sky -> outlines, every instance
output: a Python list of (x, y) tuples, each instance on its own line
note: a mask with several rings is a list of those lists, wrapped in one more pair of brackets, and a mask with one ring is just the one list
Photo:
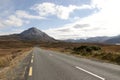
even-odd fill
[(29, 28), (34, 27), (35, 27), (45, 32), (56, 39), (62, 39), (60, 40), (69, 39), (76, 39), (92, 37), (101, 36), (113, 36), (120, 35), (120, 8), (119, 10), (120, 6), (119, 4), (120, 2), (119, 0), (0, 0), (0, 35), (7, 35), (17, 33), (19, 33)]

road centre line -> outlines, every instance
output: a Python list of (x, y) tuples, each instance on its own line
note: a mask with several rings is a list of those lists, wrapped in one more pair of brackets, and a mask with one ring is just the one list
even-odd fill
[(48, 55), (52, 56), (54, 55), (50, 54)]
[(33, 54), (32, 56), (32, 60), (34, 58)]
[(31, 63), (33, 63), (33, 59), (31, 59)]
[(29, 72), (29, 76), (32, 76), (32, 67), (30, 67)]

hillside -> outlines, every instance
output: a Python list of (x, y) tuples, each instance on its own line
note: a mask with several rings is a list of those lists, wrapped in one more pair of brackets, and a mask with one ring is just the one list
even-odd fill
[(0, 41), (35, 41), (39, 42), (37, 41), (50, 42), (54, 42), (58, 41), (56, 40), (45, 33), (38, 29), (33, 27), (34, 28), (31, 28), (27, 30), (26, 30), (19, 34), (15, 34), (9, 35), (0, 36)]

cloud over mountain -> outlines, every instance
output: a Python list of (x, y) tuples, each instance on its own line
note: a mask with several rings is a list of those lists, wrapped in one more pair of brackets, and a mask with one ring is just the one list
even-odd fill
[(57, 5), (53, 3), (50, 3), (46, 2), (44, 3), (36, 4), (30, 9), (32, 9), (39, 13), (40, 16), (44, 16), (55, 15), (59, 18), (62, 19), (68, 19), (71, 13), (75, 11), (75, 10), (86, 9), (91, 9), (92, 7), (88, 5), (83, 5), (79, 6), (73, 5), (65, 6), (61, 5)]

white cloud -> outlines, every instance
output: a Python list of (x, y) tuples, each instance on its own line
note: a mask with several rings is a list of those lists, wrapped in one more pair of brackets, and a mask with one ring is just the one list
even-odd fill
[(97, 6), (100, 10), (98, 13), (91, 15), (83, 19), (84, 22), (91, 24), (91, 26), (96, 27), (94, 28), (99, 28), (99, 27), (104, 29), (99, 30), (96, 35), (106, 35), (111, 36), (115, 35), (120, 34), (119, 29), (120, 31), (120, 29), (119, 25), (120, 27), (119, 20), (120, 22), (120, 17), (119, 13), (120, 15), (120, 10), (118, 8), (120, 7), (119, 3), (120, 1), (116, 0), (92, 0), (93, 4), (93, 5), (97, 5)]
[(8, 19), (1, 19), (0, 17), (0, 27), (6, 27), (11, 26), (18, 27), (23, 25), (24, 24), (28, 24), (29, 22), (29, 20), (34, 19), (41, 19), (39, 20), (44, 19), (46, 18), (40, 16), (32, 15), (25, 11), (21, 10), (18, 10), (14, 13), (16, 14), (10, 15), (6, 18)]
[(90, 9), (93, 7), (88, 5), (83, 5), (79, 6), (71, 5), (67, 6), (57, 5), (53, 3), (50, 3), (46, 2), (41, 4), (36, 4), (30, 9), (32, 9), (38, 12), (40, 16), (44, 16), (55, 15), (59, 18), (62, 19), (68, 19), (70, 15), (70, 12), (71, 14), (74, 10), (85, 9)]
[(16, 14), (17, 17), (29, 19), (45, 19), (45, 18), (40, 16), (32, 15), (25, 11), (21, 10), (17, 10), (15, 14)]
[(13, 15), (9, 16), (8, 20), (5, 20), (4, 24), (7, 26), (22, 26), (23, 22), (22, 20)]
[(44, 31), (51, 36), (57, 39), (68, 39), (75, 38), (73, 39), (82, 38), (80, 37), (84, 38), (85, 36), (85, 34), (82, 34), (86, 32), (81, 29), (86, 29), (87, 27), (86, 26), (84, 27), (82, 26), (82, 28), (75, 28), (74, 25), (75, 27), (77, 23), (77, 25), (80, 24), (78, 25), (84, 25), (84, 23), (82, 23), (78, 22), (80, 23), (76, 22), (75, 23), (71, 23), (63, 26), (59, 28), (57, 28), (45, 30)]
[[(95, 7), (99, 9), (99, 12), (97, 12), (93, 14), (81, 19), (81, 18), (76, 20), (75, 22), (71, 23), (68, 24), (63, 26), (60, 28), (53, 29), (49, 29), (44, 32), (46, 32), (52, 36), (58, 39), (64, 39), (75, 38), (73, 39), (80, 38), (92, 37), (97, 36), (114, 36), (120, 34), (120, 21), (119, 23), (120, 19), (120, 9), (119, 11), (120, 4), (119, 6), (120, 1), (118, 0), (91, 0), (91, 2), (90, 6)], [(76, 24), (80, 24), (79, 25), (83, 24), (87, 24), (90, 26), (86, 27), (83, 27), (75, 29), (74, 27)], [(65, 28), (72, 30), (70, 31), (62, 32), (58, 31), (62, 28), (63, 29), (67, 29)], [(69, 36), (66, 36), (67, 35)], [(71, 35), (73, 36), (70, 36)]]
[(0, 22), (0, 27), (15, 26), (17, 27), (18, 26), (22, 26), (23, 24), (24, 22), (25, 24), (25, 21), (19, 18), (14, 15), (10, 15), (6, 20), (1, 19)]

